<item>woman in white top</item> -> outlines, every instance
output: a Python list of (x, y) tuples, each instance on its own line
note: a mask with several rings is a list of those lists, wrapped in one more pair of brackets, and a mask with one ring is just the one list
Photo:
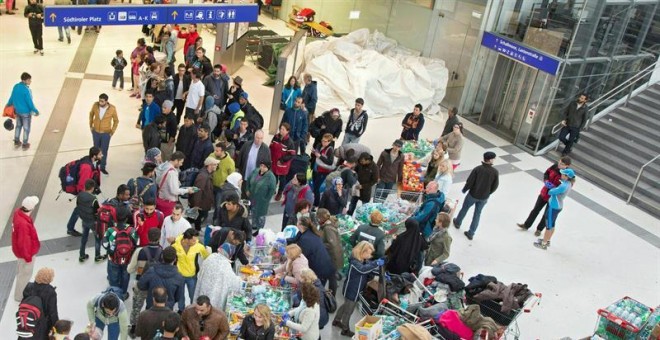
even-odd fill
[(438, 163), (438, 167), (436, 175), (435, 180), (438, 184), (439, 188), (439, 191), (443, 193), (446, 199), (448, 197), (449, 191), (453, 182), (453, 168), (451, 165), (449, 160), (444, 159)]
[[(293, 330), (301, 333), (299, 338), (303, 340), (315, 340), (319, 339), (320, 333), (319, 327), (320, 311), (320, 297), (319, 292), (313, 284), (304, 281), (301, 288), (303, 302), (302, 300), (300, 306), (290, 311), (283, 319), (280, 326), (286, 326)], [(296, 321), (288, 320), (290, 316)]]

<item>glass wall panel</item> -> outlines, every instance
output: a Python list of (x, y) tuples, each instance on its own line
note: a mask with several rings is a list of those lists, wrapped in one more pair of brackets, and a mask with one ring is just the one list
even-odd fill
[(386, 32), (387, 36), (395, 40), (406, 47), (420, 52), (424, 49), (431, 20), (432, 10), (426, 7), (408, 1), (396, 0), (393, 5)]
[(356, 0), (354, 10), (360, 12), (360, 17), (351, 21), (350, 31), (352, 31), (363, 28), (369, 28), (372, 32), (376, 30), (380, 32), (385, 33), (387, 30), (388, 23), (394, 0), (368, 0), (370, 1)]

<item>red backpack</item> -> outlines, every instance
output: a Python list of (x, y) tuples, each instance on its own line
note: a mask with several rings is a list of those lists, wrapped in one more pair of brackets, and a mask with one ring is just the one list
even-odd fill
[(132, 255), (135, 249), (135, 245), (134, 241), (131, 236), (133, 232), (134, 228), (130, 226), (126, 226), (123, 230), (115, 226), (113, 228), (115, 232), (114, 249), (110, 258), (113, 263), (119, 265), (124, 265), (129, 263)]
[(107, 230), (110, 228), (115, 226), (117, 221), (117, 213), (116, 208), (110, 201), (106, 201), (98, 208), (97, 213), (98, 219), (95, 227), (95, 231), (96, 235), (99, 239), (103, 239)]
[(43, 318), (43, 304), (42, 300), (39, 296), (33, 295), (23, 299), (19, 305), (18, 310), (16, 313), (16, 321), (17, 325), (16, 332), (19, 338), (32, 339), (36, 336), (40, 328), (46, 328), (41, 324), (46, 321)]

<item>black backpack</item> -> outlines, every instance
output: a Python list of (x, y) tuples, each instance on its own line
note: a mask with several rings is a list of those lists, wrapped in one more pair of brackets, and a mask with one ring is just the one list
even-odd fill
[(145, 256), (147, 257), (147, 261), (143, 267), (137, 267), (137, 275), (139, 276), (143, 275), (153, 266), (162, 262), (162, 253), (163, 249), (159, 246), (156, 250), (155, 255), (153, 255), (148, 246), (141, 249), (145, 252)]
[(40, 296), (33, 295), (24, 298), (19, 305), (18, 310), (16, 313), (16, 321), (17, 325), (16, 332), (19, 338), (31, 339), (39, 335), (39, 330), (44, 327), (45, 317), (43, 311), (43, 302)]

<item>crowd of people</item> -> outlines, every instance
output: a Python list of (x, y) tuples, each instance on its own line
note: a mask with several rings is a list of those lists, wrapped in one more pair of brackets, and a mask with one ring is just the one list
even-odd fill
[[(423, 200), (414, 215), (405, 221), (405, 230), (386, 248), (382, 212), (373, 211), (369, 223), (358, 227), (350, 239), (353, 248), (345, 278), (340, 275), (344, 262), (337, 215), (353, 215), (358, 206), (387, 190), (396, 190), (403, 180), (403, 142), (419, 140), (424, 124), (423, 106), (418, 104), (403, 118), (401, 136), (377, 155), (359, 141), (367, 130), (368, 116), (363, 98), (357, 98), (344, 126), (338, 108), (316, 115), (316, 84), (310, 75), (304, 75), (303, 87), (292, 76), (284, 87), (281, 103), (283, 114), (278, 131), (268, 145), (263, 127), (263, 118), (250, 102), (241, 77), (230, 77), (224, 64), (211, 65), (194, 24), (179, 28), (166, 25), (155, 35), (166, 59), (156, 61), (153, 48), (140, 38), (127, 63), (120, 49), (110, 63), (114, 70), (112, 88), (123, 90), (123, 68), (131, 65), (132, 97), (143, 100), (135, 127), (141, 131), (145, 155), (139, 174), (116, 188), (115, 197), (105, 201), (99, 199), (102, 175), (108, 175), (109, 142), (118, 128), (119, 116), (108, 94), (101, 93), (88, 114), (93, 143), (87, 155), (66, 169), (75, 182), (67, 192), (76, 195), (76, 205), (67, 224), (67, 235), (80, 238), (79, 262), (90, 260), (86, 252), (90, 231), (94, 240), (94, 262), (106, 262), (109, 288), (88, 300), (89, 327), (73, 339), (95, 339), (104, 331), (110, 340), (138, 336), (142, 338), (181, 339), (225, 339), (230, 329), (224, 310), (229, 293), (242, 288), (233, 266), (248, 263), (252, 241), (264, 226), (274, 200), (284, 207), (281, 227), (296, 225), (297, 235), (287, 240), (286, 261), (272, 273), (297, 288), (298, 306), (276, 321), (267, 305), (260, 305), (244, 319), (240, 336), (245, 339), (273, 339), (276, 323), (300, 332), (302, 339), (316, 339), (330, 318), (323, 302), (326, 284), (333, 297), (340, 290), (345, 298), (331, 322), (346, 336), (354, 336), (349, 320), (356, 306), (357, 297), (371, 277), (380, 273), (381, 268), (392, 274), (417, 273), (423, 265), (437, 266), (450, 256), (452, 239), (447, 230), (451, 223), (459, 229), (470, 207), (476, 206), (466, 238), (472, 240), (478, 228), (480, 215), (490, 195), (497, 190), (500, 176), (494, 166), (495, 152), (485, 152), (482, 164), (472, 170), (462, 191), (467, 195), (457, 216), (446, 200), (453, 181), (453, 172), (461, 163), (463, 127), (453, 107), (441, 136), (431, 141), (435, 144), (424, 178)], [(55, 270), (41, 267), (33, 283), (29, 283), (40, 244), (31, 214), (40, 198), (26, 197), (13, 216), (12, 247), (19, 263), (14, 297), (22, 309), (36, 303), (29, 298), (39, 296), (43, 315), (35, 330), (35, 339), (47, 339), (49, 334), (69, 334), (72, 324), (58, 318), (56, 293), (51, 285)], [(545, 227), (545, 236), (533, 245), (543, 249), (549, 247), (556, 218), (576, 177), (566, 156), (546, 172), (545, 185), (527, 221), (518, 227), (529, 230), (541, 209), (546, 208), (547, 224), (539, 224), (536, 235)], [(17, 126), (15, 146), (28, 147), (29, 116), (36, 113), (28, 87), (31, 77), (25, 72), (10, 101), (28, 118), (21, 122), (24, 134), (21, 143)], [(174, 67), (176, 58), (170, 45), (175, 37), (185, 40), (183, 62)], [(75, 229), (78, 219), (82, 221), (81, 233)], [(131, 274), (136, 275), (131, 289)], [(337, 143), (343, 131), (343, 143)]]

